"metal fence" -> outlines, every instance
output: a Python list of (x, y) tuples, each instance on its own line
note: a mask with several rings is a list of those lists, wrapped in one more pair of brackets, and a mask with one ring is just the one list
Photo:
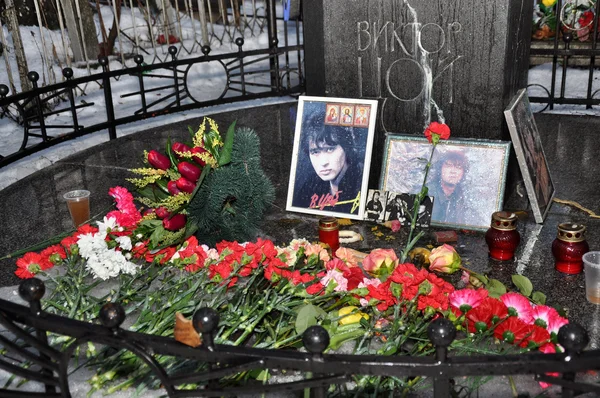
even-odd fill
[(58, 143), (100, 130), (107, 130), (110, 139), (117, 138), (116, 127), (123, 124), (164, 114), (230, 102), (298, 93), (302, 92), (304, 86), (302, 28), (301, 18), (283, 20), (277, 18), (276, 0), (269, 0), (265, 3), (266, 41), (252, 43), (255, 49), (245, 50), (245, 38), (239, 36), (233, 41), (237, 51), (212, 55), (210, 46), (205, 45), (200, 48), (203, 55), (191, 58), (179, 57), (182, 47), (168, 46), (168, 61), (151, 64), (146, 62), (146, 56), (137, 53), (133, 59), (135, 66), (122, 68), (120, 62), (102, 56), (98, 61), (103, 72), (75, 78), (73, 69), (67, 67), (62, 70), (63, 82), (38, 87), (40, 75), (32, 70), (27, 76), (34, 89), (9, 96), (8, 85), (0, 84), (0, 117), (11, 117), (21, 126), (5, 141), (0, 156), (0, 167)]
[[(117, 303), (108, 303), (101, 308), (99, 316), (102, 325), (96, 325), (43, 312), (40, 301), (46, 288), (41, 280), (34, 278), (23, 281), (19, 287), (20, 296), (29, 303), (30, 308), (0, 299), (0, 323), (14, 338), (0, 335), (0, 369), (43, 386), (44, 392), (21, 391), (13, 389), (0, 388), (0, 397), (70, 397), (69, 373), (70, 365), (77, 348), (90, 342), (130, 352), (149, 367), (169, 397), (218, 396), (299, 391), (309, 389), (318, 397), (323, 397), (341, 386), (346, 393), (355, 395), (347, 385), (354, 375), (366, 375), (401, 378), (424, 376), (432, 381), (431, 388), (435, 397), (452, 397), (452, 379), (462, 376), (501, 375), (535, 375), (536, 380), (562, 386), (562, 397), (571, 397), (584, 393), (600, 394), (600, 384), (576, 381), (576, 373), (600, 368), (600, 350), (583, 351), (589, 341), (586, 331), (573, 323), (559, 329), (558, 340), (566, 352), (557, 354), (544, 354), (449, 356), (448, 349), (457, 333), (452, 323), (442, 318), (432, 321), (427, 330), (428, 337), (435, 347), (435, 355), (422, 357), (345, 355), (323, 354), (330, 342), (327, 331), (319, 326), (312, 326), (304, 332), (302, 341), (307, 352), (288, 350), (270, 350), (214, 344), (220, 316), (213, 310), (204, 307), (194, 314), (193, 325), (202, 338), (200, 347), (191, 348), (170, 338), (131, 332), (120, 328), (125, 319), (125, 310)], [(265, 370), (288, 370), (301, 377), (294, 381), (280, 381), (232, 386), (221, 385), (219, 381), (223, 378), (256, 369)], [(179, 361), (194, 361), (205, 366), (199, 370), (170, 372), (156, 359), (160, 356), (176, 357)], [(71, 338), (68, 344), (62, 348), (48, 344), (48, 333)], [(562, 375), (549, 375), (559, 371)], [(193, 389), (191, 383), (199, 385)]]
[(600, 3), (595, 0), (558, 0), (552, 7), (544, 7), (542, 2), (538, 1), (534, 13), (534, 37), (532, 41), (530, 52), (532, 66), (547, 63), (551, 65), (551, 81), (532, 82), (531, 77), (528, 90), (530, 102), (543, 104), (541, 111), (548, 109), (555, 109), (556, 105), (579, 105), (589, 109), (596, 105), (600, 105), (599, 87), (594, 83), (598, 79), (596, 57), (600, 55), (598, 44), (600, 33), (599, 27)]
[[(262, 35), (268, 28), (267, 14), (274, 1), (277, 5), (273, 8), (280, 19), (296, 19), (300, 12), (300, 0), (99, 0), (90, 2), (73, 1), (73, 2), (33, 0), (37, 26), (19, 26), (21, 40), (16, 39), (9, 23), (4, 26), (0, 23), (0, 46), (3, 50), (0, 65), (7, 69), (0, 77), (0, 82), (9, 86), (13, 93), (27, 87), (27, 82), (21, 83), (19, 77), (19, 63), (25, 63), (29, 70), (35, 70), (42, 76), (38, 86), (55, 83), (64, 79), (60, 71), (65, 67), (75, 68), (76, 77), (93, 74), (100, 56), (108, 56), (119, 63), (121, 68), (135, 66), (133, 59), (134, 55), (142, 55), (146, 64), (160, 63), (169, 61), (168, 45), (174, 45), (178, 51), (178, 59), (202, 55), (202, 46), (210, 46), (214, 52), (226, 52), (228, 47), (234, 47), (235, 39), (241, 37), (247, 40)], [(22, 49), (24, 56), (19, 59), (18, 54)], [(53, 26), (49, 26), (49, 20), (55, 20)]]

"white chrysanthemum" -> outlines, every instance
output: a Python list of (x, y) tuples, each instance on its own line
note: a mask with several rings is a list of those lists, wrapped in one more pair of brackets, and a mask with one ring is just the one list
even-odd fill
[(96, 234), (89, 233), (80, 235), (77, 242), (81, 256), (87, 259), (97, 252), (102, 250), (106, 250), (107, 246), (105, 240), (105, 234), (95, 233)]
[(115, 239), (117, 243), (118, 243), (122, 250), (131, 250), (132, 248), (132, 244), (131, 240), (129, 236), (120, 236)]
[(108, 218), (105, 216), (103, 220), (103, 222), (97, 222), (98, 230), (99, 228), (99, 233), (102, 233), (106, 235), (109, 229), (112, 230), (110, 231), (114, 230), (119, 227), (118, 226), (117, 221), (115, 217), (112, 217)]

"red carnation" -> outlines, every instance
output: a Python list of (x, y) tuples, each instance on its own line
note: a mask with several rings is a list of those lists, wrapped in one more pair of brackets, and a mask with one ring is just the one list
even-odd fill
[(549, 342), (550, 340), (550, 335), (548, 331), (544, 328), (533, 324), (531, 333), (525, 340), (521, 342), (520, 346), (524, 348), (529, 346), (533, 348), (534, 347), (539, 347)]
[(51, 263), (54, 264), (60, 263), (62, 260), (66, 259), (66, 253), (64, 249), (61, 245), (53, 245), (43, 250), (40, 254), (41, 257)]
[(430, 307), (435, 310), (444, 311), (448, 309), (449, 302), (447, 297), (444, 293), (440, 293), (435, 295), (428, 295), (424, 296), (424, 295), (419, 296), (417, 304), (417, 308), (421, 311), (423, 311)]
[(424, 134), (430, 143), (435, 143), (436, 145), (440, 138), (441, 139), (445, 140), (449, 139), (450, 135), (450, 130), (449, 126), (444, 123), (431, 122), (429, 126), (425, 130)]
[(532, 330), (531, 326), (527, 324), (517, 317), (512, 316), (499, 323), (494, 330), (494, 336), (500, 340), (505, 341), (509, 343), (519, 344), (530, 334)]
[(309, 286), (306, 288), (306, 292), (310, 295), (314, 295), (320, 292), (323, 292), (324, 290), (324, 286), (320, 283), (319, 282)]
[(28, 279), (34, 277), (38, 273), (43, 270), (51, 268), (52, 264), (37, 253), (31, 252), (27, 252), (23, 257), (18, 259), (16, 263), (17, 269), (15, 272), (16, 276), (22, 279)]

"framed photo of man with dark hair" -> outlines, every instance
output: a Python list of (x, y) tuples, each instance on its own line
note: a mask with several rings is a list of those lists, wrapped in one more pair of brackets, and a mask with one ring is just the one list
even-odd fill
[[(420, 225), (427, 226), (426, 220), (431, 213), (431, 225), (484, 231), (488, 229), (492, 213), (501, 210), (502, 206), (510, 146), (510, 142), (479, 140), (449, 140), (440, 142), (437, 146), (431, 162), (431, 167), (427, 179), (428, 195), (434, 198), (423, 202), (419, 210), (424, 214)], [(387, 137), (380, 186), (381, 190), (416, 194), (420, 192), (423, 182), (426, 164), (431, 153), (432, 145), (423, 137), (391, 135)]]
[[(377, 101), (371, 100), (300, 96), (299, 99), (286, 210), (319, 215), (325, 215), (355, 219), (363, 219), (367, 194), (367, 188), (377, 109)], [(366, 127), (363, 119), (355, 121), (354, 114), (355, 108), (364, 109), (363, 114), (370, 115)], [(339, 110), (337, 123), (331, 115)], [(345, 113), (350, 114), (350, 118), (344, 118)]]
[(517, 158), (535, 219), (537, 223), (543, 223), (553, 199), (555, 190), (543, 149), (541, 139), (531, 109), (526, 90), (522, 88), (515, 96), (504, 113), (507, 122)]

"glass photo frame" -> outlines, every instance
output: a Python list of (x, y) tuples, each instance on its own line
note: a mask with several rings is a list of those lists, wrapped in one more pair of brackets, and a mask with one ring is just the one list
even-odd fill
[(304, 213), (356, 219), (362, 219), (367, 195), (367, 189), (377, 110), (377, 101), (373, 100), (300, 96), (299, 98), (286, 210)]
[(521, 89), (515, 96), (505, 111), (505, 116), (509, 129), (520, 169), (522, 174), (536, 223), (543, 223), (554, 197), (555, 189), (544, 153), (540, 136), (529, 102), (526, 89)]
[[(428, 195), (434, 197), (431, 225), (484, 231), (489, 228), (492, 213), (502, 209), (510, 146), (510, 142), (482, 140), (449, 140), (440, 142), (436, 148), (427, 181)], [(411, 136), (389, 135), (386, 142), (380, 186), (382, 190), (416, 194), (420, 192), (424, 177), (425, 166), (431, 153), (432, 145), (426, 138)]]

